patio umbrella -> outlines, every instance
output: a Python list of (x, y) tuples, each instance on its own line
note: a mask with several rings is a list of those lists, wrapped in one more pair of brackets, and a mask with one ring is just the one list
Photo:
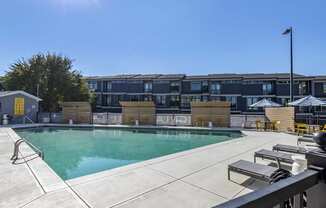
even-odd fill
[(251, 105), (250, 106), (250, 107), (255, 108), (260, 107), (264, 108), (269, 107), (280, 107), (281, 105), (275, 102), (269, 100), (265, 98)]
[(287, 104), (293, 106), (306, 107), (319, 106), (326, 105), (326, 102), (323, 101), (317, 98), (310, 95), (308, 96), (307, 96), (298, 100), (289, 103)]
[[(323, 101), (317, 98), (310, 95), (305, 97), (289, 103), (287, 104), (291, 106), (305, 107), (309, 107), (309, 112), (311, 112), (311, 107), (320, 106), (326, 105), (326, 102)], [(309, 116), (309, 124), (310, 122), (310, 114)], [(317, 122), (318, 123), (319, 123), (318, 119)]]

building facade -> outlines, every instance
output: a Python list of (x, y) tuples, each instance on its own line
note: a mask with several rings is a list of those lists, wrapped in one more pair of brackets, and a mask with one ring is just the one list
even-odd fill
[(0, 122), (2, 125), (3, 119), (3, 117), (5, 114), (9, 116), (9, 124), (20, 124), (26, 122), (28, 123), (37, 121), (37, 116), (39, 109), (39, 103), (41, 99), (37, 97), (23, 91), (1, 91), (0, 94)]
[[(97, 111), (120, 112), (121, 108), (119, 101), (153, 101), (155, 102), (158, 113), (185, 113), (190, 112), (190, 101), (210, 101), (214, 100), (227, 101), (231, 102), (232, 113), (239, 113), (253, 111), (249, 106), (263, 98), (266, 98), (281, 104), (286, 104), (289, 100), (289, 74), (285, 73), (277, 73), (273, 74), (214, 74), (199, 76), (189, 76), (182, 74), (175, 74), (167, 75), (153, 74), (143, 75), (139, 74), (133, 75), (101, 76), (86, 77), (89, 89), (96, 94)], [(312, 95), (326, 100), (326, 76), (307, 76), (296, 74), (294, 76), (294, 98), (297, 99), (308, 95)]]

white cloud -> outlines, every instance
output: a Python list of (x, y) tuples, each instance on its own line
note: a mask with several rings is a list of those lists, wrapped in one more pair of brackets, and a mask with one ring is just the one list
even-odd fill
[(100, 0), (50, 0), (51, 2), (57, 6), (59, 6), (63, 8), (76, 7), (84, 7), (95, 6), (99, 6), (100, 4)]

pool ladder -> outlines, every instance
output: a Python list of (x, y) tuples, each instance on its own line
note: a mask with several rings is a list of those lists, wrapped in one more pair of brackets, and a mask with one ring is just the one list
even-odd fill
[[(44, 155), (42, 151), (29, 142), (23, 139), (21, 139), (17, 140), (14, 144), (14, 152), (12, 157), (11, 158), (13, 165), (18, 158), (19, 150), (19, 148), (22, 143), (26, 143), (27, 144), (35, 151), (38, 156), (42, 158), (42, 160), (44, 159)], [(30, 154), (29, 156), (31, 156)]]

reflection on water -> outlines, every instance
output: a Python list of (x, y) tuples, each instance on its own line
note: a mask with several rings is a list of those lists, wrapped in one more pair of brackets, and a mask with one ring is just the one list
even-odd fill
[(56, 173), (65, 180), (97, 172), (118, 167), (137, 162), (198, 147), (224, 141), (241, 136), (240, 132), (231, 132), (175, 130), (119, 129), (86, 129), (76, 128), (72, 129), (66, 128), (36, 128), (32, 129), (16, 130), (18, 134), (42, 150), (45, 156), (45, 160)]

